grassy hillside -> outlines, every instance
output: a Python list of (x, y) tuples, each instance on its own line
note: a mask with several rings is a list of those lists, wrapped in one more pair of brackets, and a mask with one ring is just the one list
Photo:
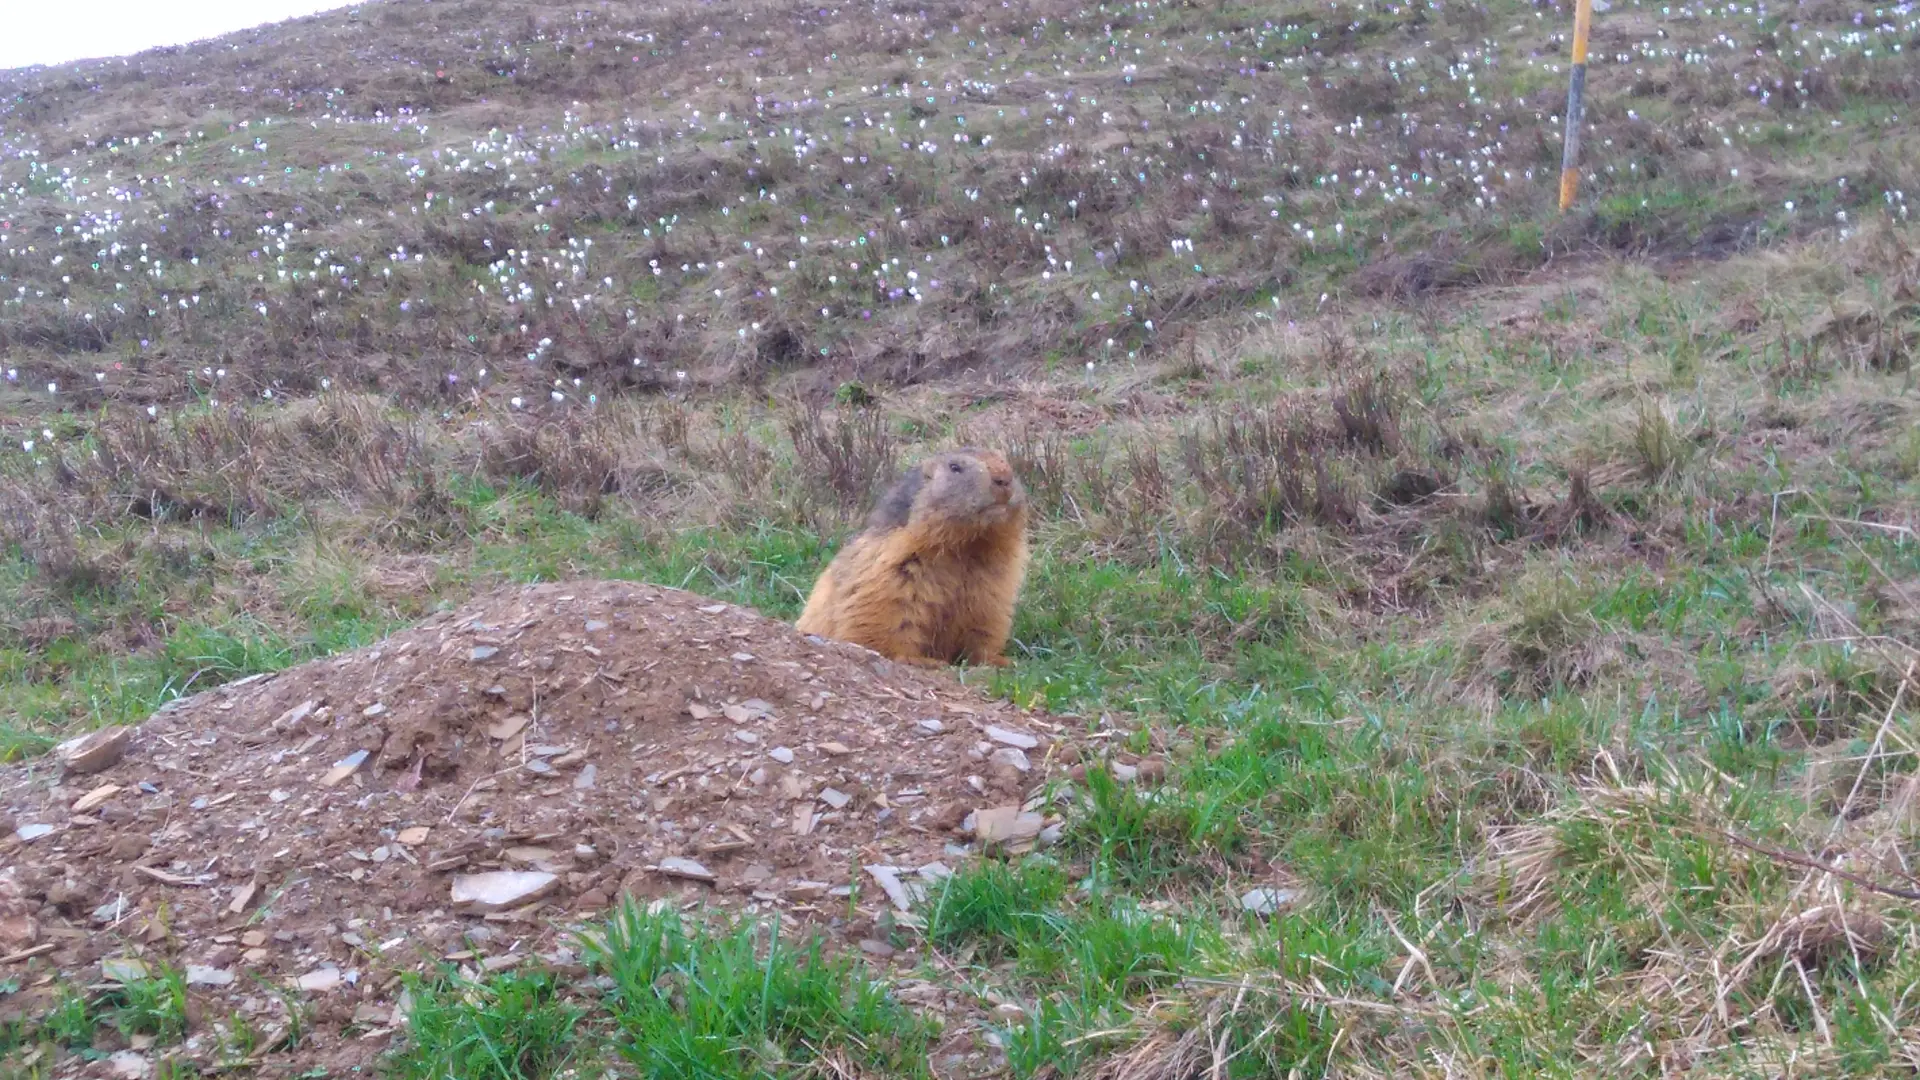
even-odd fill
[[(927, 448), (972, 440), (1012, 451), (1042, 513), (1010, 671), (969, 680), (1093, 720), (1113, 712), (1174, 763), (1163, 788), (1100, 784), (1060, 849), (962, 874), (883, 980), (903, 1001), (960, 1000), (938, 1032), (885, 996), (832, 1008), (803, 977), (777, 988), (793, 1027), (754, 1014), (753, 940), (647, 922), (663, 953), (615, 960), (647, 985), (663, 956), (733, 974), (668, 1007), (512, 975), (483, 988), (424, 989), (400, 1075), (543, 1076), (560, 1067), (667, 1068), (675, 1029), (754, 1050), (716, 1058), (717, 1075), (797, 1075), (818, 1046), (850, 1072), (1110, 1076), (1913, 1075), (1919, 1071), (1920, 647), (1920, 243), (1907, 209), (1920, 195), (1920, 15), (1911, 4), (1671, 5), (1617, 1), (1596, 20), (1580, 206), (1554, 213), (1570, 4), (1476, 3), (550, 6), (519, 0), (383, 3), (127, 60), (0, 75), (0, 758), (31, 758), (67, 732), (140, 719), (172, 697), (377, 637), (492, 582), (588, 574), (660, 580), (788, 617), (885, 472)], [(0, 1028), (0, 1049), (50, 1047), (132, 1008), (76, 991), (65, 1011)], [(1290, 890), (1270, 917), (1241, 910), (1253, 887)]]

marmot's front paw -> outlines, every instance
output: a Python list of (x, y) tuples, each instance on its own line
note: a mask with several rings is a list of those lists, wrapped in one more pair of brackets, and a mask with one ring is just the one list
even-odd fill
[(1008, 667), (1012, 666), (1012, 661), (1004, 655), (995, 655), (981, 659), (978, 663), (988, 666), (997, 667)]

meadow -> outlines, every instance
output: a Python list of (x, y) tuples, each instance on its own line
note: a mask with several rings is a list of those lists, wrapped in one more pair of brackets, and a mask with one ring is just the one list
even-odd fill
[[(496, 583), (587, 575), (659, 581), (789, 618), (881, 479), (924, 450), (966, 442), (1005, 447), (1034, 497), (1036, 555), (1005, 672), (961, 674), (990, 693), (1129, 728), (1132, 747), (1172, 762), (1159, 788), (1099, 781), (1056, 849), (962, 869), (885, 965), (754, 928), (624, 908), (604, 923), (589, 984), (526, 971), (419, 983), (396, 1077), (701, 1076), (1910, 1076), (1920, 1072), (1920, 536), (1920, 241), (1908, 213), (1920, 193), (1920, 12), (1912, 5), (1614, 3), (1596, 17), (1580, 200), (1555, 207), (1572, 5), (1543, 2), (1108, 3), (552, 5), (525, 0), (390, 0), (199, 45), (0, 78), (0, 760), (32, 760), (61, 738), (242, 676), (359, 645)], [(1, 1076), (52, 1076), (62, 1054), (137, 1036), (242, 1074), (270, 1067), (241, 1025), (188, 1021), (184, 987), (167, 974), (106, 995), (77, 984), (55, 1012), (0, 1023)]]

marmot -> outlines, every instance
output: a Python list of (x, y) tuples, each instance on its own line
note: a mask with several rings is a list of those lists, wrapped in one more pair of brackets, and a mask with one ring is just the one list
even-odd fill
[(796, 625), (803, 632), (863, 645), (897, 661), (933, 668), (960, 661), (1005, 667), (1010, 662), (1002, 655), (1028, 562), (1026, 492), (1002, 453), (962, 449), (932, 457), (902, 474), (871, 511), (863, 530), (851, 539), (820, 576)]

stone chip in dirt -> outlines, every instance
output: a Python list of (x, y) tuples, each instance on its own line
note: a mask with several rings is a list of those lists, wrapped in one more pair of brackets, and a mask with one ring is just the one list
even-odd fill
[[(178, 700), (133, 729), (108, 729), (101, 739), (126, 751), (84, 783), (60, 782), (41, 761), (0, 766), (4, 858), (24, 880), (72, 881), (60, 902), (30, 897), (51, 975), (79, 986), (101, 981), (101, 951), (138, 941), (140, 970), (196, 968), (195, 1002), (211, 1016), (246, 1010), (262, 980), (347, 991), (349, 948), (380, 957), (355, 990), (368, 990), (485, 936), (500, 943), (487, 953), (545, 956), (626, 891), (644, 905), (700, 882), (699, 902), (805, 923), (853, 950), (882, 914), (923, 897), (944, 867), (994, 844), (1032, 843), (1046, 825), (1029, 801), (1083, 757), (1074, 722), (983, 697), (946, 672), (882, 663), (867, 649), (799, 634), (789, 625), (678, 590), (627, 581), (503, 586), (370, 645)], [(352, 1025), (353, 1001), (316, 1010), (294, 1056), (338, 1075), (369, 1068), (387, 1041), (359, 1039)], [(984, 759), (968, 756), (988, 726), (1033, 738), (1028, 774), (1004, 766), (990, 796), (970, 782)], [(973, 849), (952, 846), (954, 828), (970, 813), (977, 819)], [(849, 869), (884, 867), (898, 891), (862, 872), (857, 898)], [(199, 967), (231, 972), (232, 984), (210, 983)], [(69, 827), (77, 798), (95, 816)], [(147, 936), (164, 906), (169, 934)], [(500, 651), (478, 666), (471, 655), (482, 644)], [(353, 771), (330, 786), (321, 781), (352, 760)], [(25, 824), (35, 840), (22, 845), (10, 834)], [(830, 897), (854, 898), (854, 917)]]
[(122, 983), (132, 982), (147, 978), (150, 972), (147, 964), (137, 958), (124, 957), (106, 958), (99, 963), (102, 976), (110, 981)]
[(659, 872), (668, 876), (704, 882), (714, 882), (716, 878), (712, 871), (697, 861), (685, 857), (673, 856), (662, 859), (658, 865)]
[(559, 885), (560, 880), (555, 873), (544, 871), (495, 871), (483, 873), (455, 876), (451, 886), (452, 903), (477, 912), (493, 912), (522, 906), (540, 899)]
[(990, 740), (1024, 751), (1038, 747), (1038, 739), (1027, 733), (989, 725), (986, 729), (986, 734)]
[(1241, 907), (1248, 912), (1260, 916), (1271, 916), (1296, 899), (1297, 892), (1292, 889), (1262, 887), (1250, 890), (1240, 898)]
[(212, 987), (225, 986), (234, 982), (235, 976), (227, 969), (193, 964), (187, 964), (184, 976), (186, 985), (200, 987)]
[(972, 833), (985, 846), (1004, 845), (1010, 848), (1037, 838), (1045, 826), (1045, 819), (1041, 814), (1024, 811), (1019, 806), (1005, 806), (977, 811), (973, 816)]
[(343, 984), (344, 979), (338, 967), (327, 965), (300, 975), (294, 981), (295, 986), (301, 990), (313, 993), (323, 993), (336, 989)]
[(125, 727), (114, 727), (98, 730), (63, 742), (54, 748), (55, 756), (69, 772), (80, 774), (94, 773), (112, 766), (122, 759), (131, 741), (132, 729)]
[(72, 812), (78, 814), (88, 813), (102, 805), (110, 798), (125, 789), (118, 784), (103, 784), (86, 793), (74, 802), (71, 807)]

